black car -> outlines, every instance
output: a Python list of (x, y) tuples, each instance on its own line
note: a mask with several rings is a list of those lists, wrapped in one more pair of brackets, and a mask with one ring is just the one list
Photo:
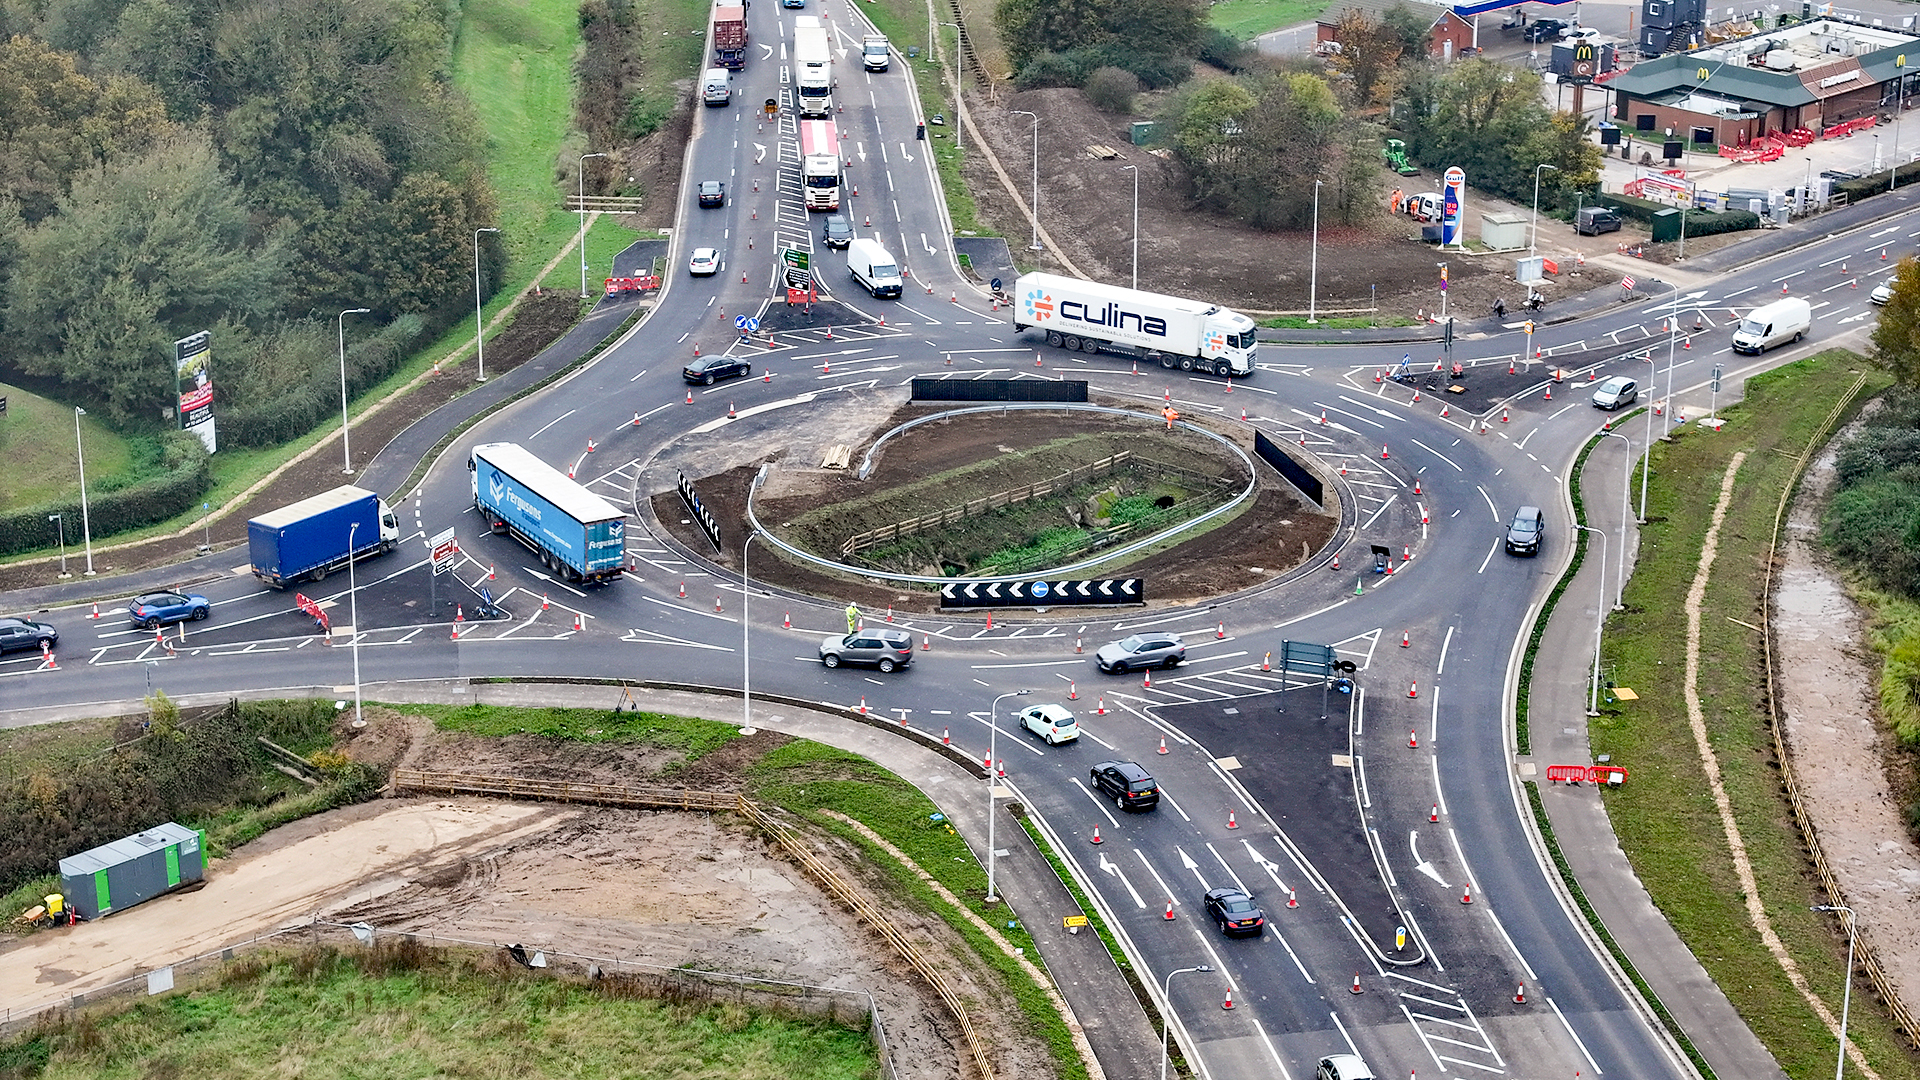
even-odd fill
[(830, 214), (823, 219), (822, 238), (827, 247), (842, 249), (848, 248), (854, 235), (850, 222), (844, 215)]
[(0, 653), (23, 650), (39, 650), (43, 643), (50, 648), (58, 642), (58, 632), (53, 625), (14, 618), (0, 618)]
[(725, 199), (725, 186), (723, 182), (717, 181), (702, 181), (698, 187), (698, 205), (704, 208), (723, 206)]
[(723, 379), (751, 375), (751, 366), (742, 358), (716, 354), (697, 358), (683, 369), (683, 378), (689, 383), (709, 385)]
[(1544, 515), (1539, 507), (1523, 506), (1517, 510), (1516, 515), (1508, 529), (1505, 542), (1505, 549), (1509, 554), (1533, 556), (1539, 552), (1544, 532)]
[(843, 636), (828, 636), (819, 645), (820, 660), (827, 668), (837, 667), (844, 663), (870, 665), (885, 673), (910, 664), (913, 657), (912, 635), (900, 630), (867, 628)]
[(1523, 35), (1526, 41), (1535, 43), (1557, 39), (1561, 31), (1567, 28), (1570, 24), (1564, 21), (1555, 19), (1542, 19), (1533, 23), (1524, 30)]
[(1264, 913), (1244, 890), (1232, 887), (1220, 887), (1205, 893), (1204, 906), (1208, 917), (1215, 921), (1222, 933), (1228, 936), (1258, 936), (1264, 932)]
[(1094, 765), (1090, 770), (1090, 779), (1096, 789), (1114, 799), (1118, 808), (1124, 810), (1136, 809), (1145, 810), (1156, 806), (1159, 799), (1159, 789), (1151, 774), (1135, 762), (1109, 761)]

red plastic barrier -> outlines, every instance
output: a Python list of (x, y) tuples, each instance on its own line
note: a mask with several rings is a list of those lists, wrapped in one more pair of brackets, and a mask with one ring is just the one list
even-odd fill
[(1577, 784), (1587, 779), (1591, 767), (1584, 765), (1549, 765), (1547, 771), (1547, 778), (1550, 783), (1570, 783)]

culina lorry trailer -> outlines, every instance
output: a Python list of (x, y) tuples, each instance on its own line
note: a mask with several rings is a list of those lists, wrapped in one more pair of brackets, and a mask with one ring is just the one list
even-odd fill
[(1210, 372), (1221, 377), (1245, 377), (1252, 373), (1256, 347), (1256, 325), (1250, 317), (1217, 305), (1044, 273), (1022, 275), (1015, 283), (1013, 323), (1016, 331), (1034, 327), (1044, 330), (1049, 345), (1089, 353), (1110, 351), (1171, 369)]
[(398, 543), (397, 521), (391, 509), (375, 493), (353, 486), (342, 486), (248, 520), (250, 557), (254, 574), (271, 587), (282, 589), (306, 577), (319, 582), (330, 572), (344, 567), (350, 561), (392, 550)]
[(469, 461), (476, 510), (494, 534), (510, 534), (542, 557), (542, 563), (570, 580), (603, 583), (619, 578), (624, 568), (624, 513), (516, 444), (496, 443), (473, 446)]

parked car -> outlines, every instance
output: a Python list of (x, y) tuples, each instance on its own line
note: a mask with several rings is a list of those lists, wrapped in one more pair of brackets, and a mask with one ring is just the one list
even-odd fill
[(1075, 715), (1060, 704), (1043, 704), (1027, 708), (1019, 714), (1019, 721), (1023, 727), (1041, 737), (1050, 745), (1077, 740), (1079, 732)]
[(683, 369), (683, 378), (689, 383), (708, 385), (722, 379), (747, 376), (751, 374), (751, 365), (742, 358), (716, 354), (696, 358)]
[(58, 631), (49, 624), (14, 618), (0, 618), (0, 653), (27, 650), (39, 650), (43, 643), (50, 648), (58, 642)]
[(1582, 41), (1598, 42), (1606, 36), (1596, 28), (1585, 26), (1573, 25), (1562, 29), (1559, 34), (1560, 40), (1573, 44), (1577, 44)]
[(1611, 208), (1603, 206), (1585, 206), (1578, 209), (1575, 222), (1575, 230), (1578, 235), (1599, 235), (1609, 232), (1618, 231), (1622, 228), (1623, 220), (1619, 214)]
[(1264, 914), (1249, 894), (1239, 888), (1221, 887), (1206, 892), (1203, 903), (1206, 913), (1226, 936), (1257, 936), (1263, 933)]
[(1374, 1080), (1373, 1073), (1360, 1057), (1350, 1054), (1337, 1054), (1320, 1059), (1315, 1075), (1315, 1080)]
[(849, 220), (841, 214), (828, 214), (823, 221), (822, 234), (823, 242), (830, 248), (846, 249), (854, 238), (853, 230)]
[(723, 182), (715, 180), (701, 181), (698, 187), (698, 205), (704, 208), (719, 207), (724, 205), (725, 199), (725, 186)]
[(1557, 37), (1561, 31), (1567, 28), (1570, 24), (1562, 20), (1554, 19), (1539, 19), (1526, 28), (1523, 33), (1525, 40), (1536, 43), (1551, 40)]
[(1870, 293), (1869, 300), (1872, 304), (1883, 306), (1890, 302), (1893, 291), (1893, 284), (1890, 280), (1876, 286)]
[(1637, 400), (1637, 382), (1629, 377), (1613, 376), (1602, 381), (1596, 388), (1591, 400), (1594, 407), (1609, 410), (1618, 409)]
[(1091, 766), (1090, 780), (1098, 791), (1114, 799), (1117, 807), (1122, 810), (1146, 810), (1156, 806), (1160, 795), (1159, 789), (1151, 774), (1138, 764), (1130, 761), (1108, 761)]
[(819, 645), (820, 660), (827, 668), (835, 668), (844, 663), (875, 666), (882, 672), (891, 672), (898, 668), (907, 666), (913, 659), (912, 636), (904, 631), (888, 629), (863, 629), (844, 636), (827, 636)]
[(718, 272), (720, 257), (717, 249), (709, 247), (695, 248), (689, 257), (689, 273), (693, 276), (711, 276)]
[(1155, 667), (1173, 668), (1184, 660), (1185, 646), (1178, 634), (1155, 631), (1131, 636), (1102, 646), (1096, 653), (1096, 665), (1104, 672), (1119, 674)]
[(200, 622), (210, 615), (210, 603), (204, 596), (171, 592), (155, 592), (137, 596), (130, 602), (128, 610), (131, 621), (136, 625), (152, 630), (163, 625), (191, 620)]
[(1509, 554), (1533, 556), (1539, 553), (1544, 532), (1544, 514), (1540, 508), (1532, 506), (1520, 506), (1506, 534), (1505, 549)]

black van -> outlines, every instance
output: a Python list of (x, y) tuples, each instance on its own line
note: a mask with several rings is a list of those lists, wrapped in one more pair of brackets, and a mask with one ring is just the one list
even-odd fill
[(1580, 235), (1597, 235), (1620, 230), (1622, 226), (1622, 220), (1619, 214), (1611, 208), (1600, 206), (1583, 206), (1578, 210), (1575, 223), (1576, 233)]

